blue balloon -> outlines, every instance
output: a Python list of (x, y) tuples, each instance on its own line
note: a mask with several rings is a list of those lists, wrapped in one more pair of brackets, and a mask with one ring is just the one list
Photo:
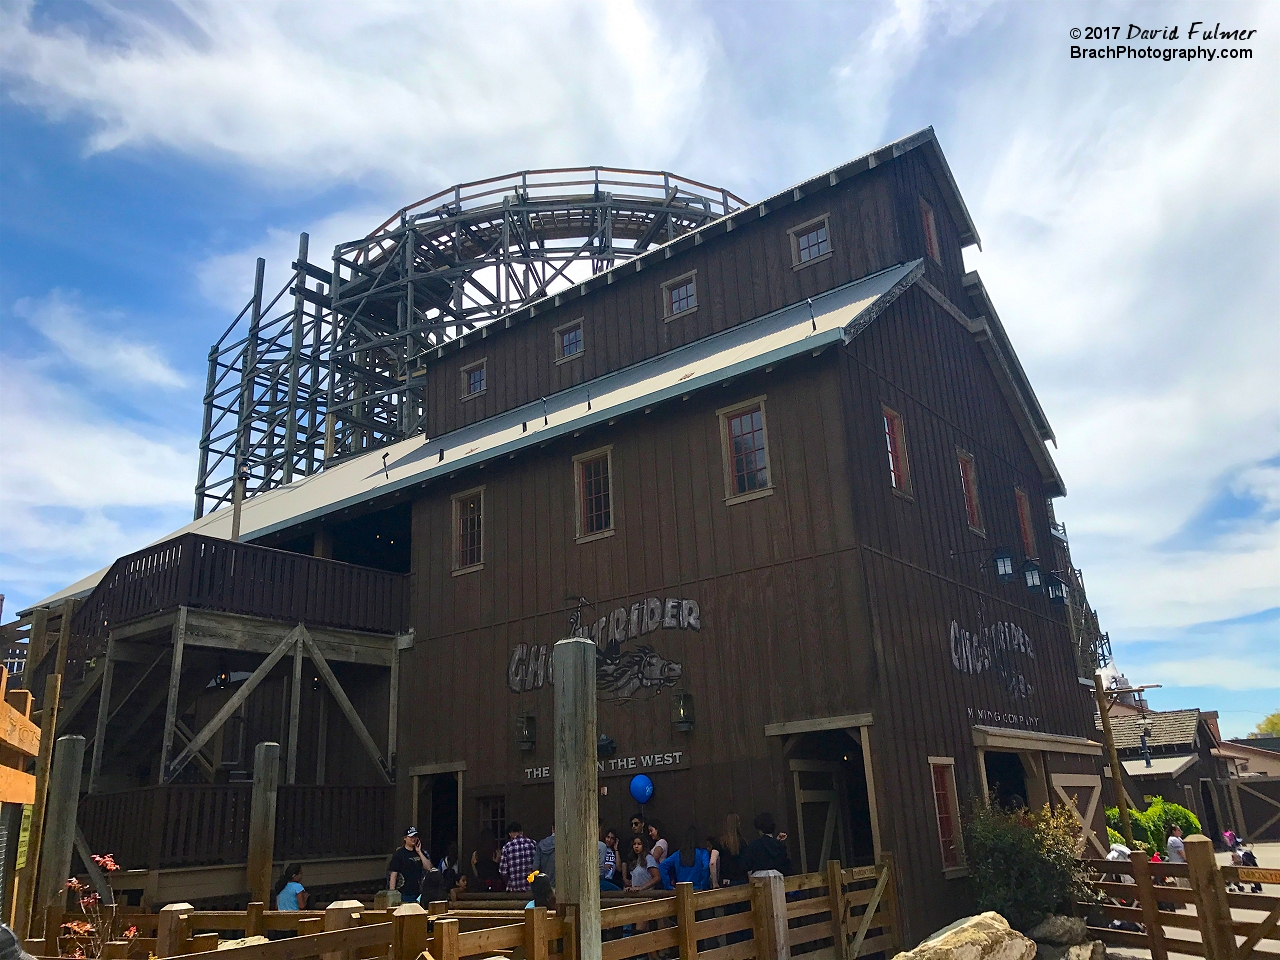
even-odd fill
[(646, 775), (641, 774), (635, 776), (631, 779), (629, 788), (632, 796), (637, 803), (643, 804), (647, 803), (652, 796), (654, 791), (654, 786), (652, 780)]

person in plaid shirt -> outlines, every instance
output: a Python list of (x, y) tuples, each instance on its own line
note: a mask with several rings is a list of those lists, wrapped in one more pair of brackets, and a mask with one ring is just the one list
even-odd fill
[(525, 836), (522, 827), (518, 822), (513, 821), (508, 824), (509, 841), (503, 846), (499, 862), (499, 869), (505, 880), (507, 891), (527, 891), (530, 887), (528, 877), (534, 868), (536, 849), (536, 845), (533, 840)]

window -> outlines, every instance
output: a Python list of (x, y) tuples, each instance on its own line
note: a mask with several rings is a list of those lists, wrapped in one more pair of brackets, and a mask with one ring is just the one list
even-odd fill
[(580, 542), (611, 535), (614, 529), (612, 506), (611, 475), (611, 447), (593, 451), (575, 458), (575, 480), (577, 492), (577, 538)]
[(477, 810), (480, 836), (489, 839), (505, 839), (507, 833), (505, 811), (505, 796), (489, 796), (477, 798)]
[(696, 285), (696, 271), (667, 282), (663, 285), (664, 315), (668, 319), (693, 310), (697, 308)]
[(920, 205), (926, 252), (929, 257), (936, 262), (940, 263), (940, 252), (935, 217), (933, 208), (921, 197)]
[(486, 376), (486, 360), (481, 360), (462, 368), (462, 398), (466, 399), (484, 393), (487, 385)]
[(909, 497), (911, 493), (909, 465), (907, 460), (904, 428), (901, 415), (887, 407), (882, 407), (884, 431), (888, 457), (891, 486), (897, 492)]
[(960, 477), (968, 525), (974, 532), (985, 536), (979, 505), (976, 469), (973, 456), (965, 451), (957, 449)]
[(1033, 558), (1038, 556), (1028, 496), (1022, 488), (1015, 488), (1015, 495), (1021, 536), (1026, 557)]
[(730, 504), (771, 494), (773, 488), (770, 474), (767, 431), (764, 404), (766, 398), (762, 396), (718, 411), (721, 429), (725, 475), (726, 503)]
[(584, 349), (583, 334), (583, 325), (581, 319), (557, 328), (554, 332), (555, 342), (555, 354), (557, 363), (575, 358), (582, 355)]
[(792, 228), (788, 232), (790, 236), (793, 260), (793, 270), (827, 258), (831, 255), (831, 247), (828, 214)]
[(483, 520), (484, 488), (480, 487), (453, 496), (453, 523), (455, 535), (454, 574), (471, 572), (483, 567)]
[(932, 786), (944, 874), (953, 875), (963, 871), (965, 864), (953, 759), (944, 757), (929, 757)]

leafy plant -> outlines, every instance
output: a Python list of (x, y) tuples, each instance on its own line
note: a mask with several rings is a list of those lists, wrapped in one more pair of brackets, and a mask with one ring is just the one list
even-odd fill
[[(1185, 837), (1202, 831), (1201, 824), (1193, 812), (1178, 804), (1165, 802), (1162, 797), (1149, 798), (1147, 811), (1130, 810), (1131, 828), (1137, 845), (1144, 849), (1157, 851), (1162, 857), (1167, 853), (1165, 843), (1171, 824), (1178, 823), (1182, 828)], [(1118, 807), (1107, 807), (1105, 813), (1110, 835), (1113, 829), (1118, 832), (1120, 825)], [(1122, 837), (1112, 842), (1125, 842)]]
[(1251, 736), (1257, 737), (1280, 736), (1280, 710), (1267, 717), (1257, 725), (1255, 732)]
[(977, 803), (964, 826), (972, 877), (977, 894), (978, 911), (994, 910), (1002, 915), (1014, 928), (1025, 931), (1072, 900), (1088, 897), (1088, 887), (1079, 856), (1079, 830), (1075, 819), (1064, 804), (1054, 811), (1047, 804), (1040, 811), (1005, 811), (997, 806)]
[(1126, 842), (1122, 834), (1108, 824), (1107, 829), (1109, 844), (1119, 844), (1124, 845)]

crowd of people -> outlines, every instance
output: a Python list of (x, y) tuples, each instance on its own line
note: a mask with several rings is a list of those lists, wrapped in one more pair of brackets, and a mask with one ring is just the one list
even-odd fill
[[(786, 876), (792, 869), (785, 842), (788, 835), (778, 832), (773, 815), (767, 812), (756, 815), (753, 823), (757, 836), (749, 842), (743, 837), (740, 815), (728, 814), (718, 835), (709, 836), (691, 825), (674, 847), (660, 820), (633, 816), (627, 838), (616, 829), (602, 827), (598, 839), (599, 880), (601, 891), (640, 892), (656, 889), (674, 890), (676, 883), (691, 882), (696, 890), (747, 883), (750, 876), (773, 872)], [(556, 847), (554, 831), (537, 841), (527, 835), (519, 821), (508, 822), (506, 841), (484, 839), (472, 853), (468, 864), (459, 863), (457, 844), (451, 844), (439, 862), (433, 862), (423, 846), (416, 827), (407, 828), (401, 846), (392, 855), (387, 868), (387, 889), (400, 891), (402, 902), (429, 902), (457, 898), (468, 891), (529, 893), (529, 905), (553, 906), (556, 877)]]

